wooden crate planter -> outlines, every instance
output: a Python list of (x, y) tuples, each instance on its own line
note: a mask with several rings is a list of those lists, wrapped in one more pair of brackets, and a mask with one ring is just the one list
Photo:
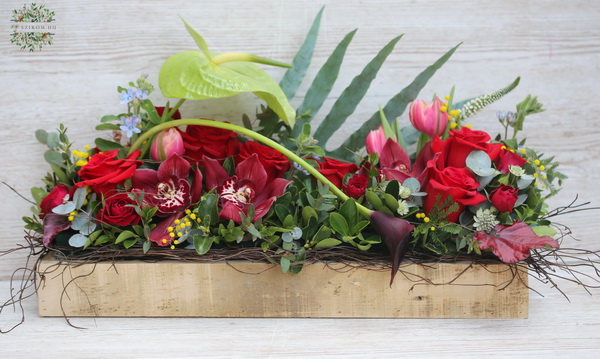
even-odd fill
[[(465, 271), (452, 285), (416, 284), (400, 272), (390, 289), (388, 271), (375, 271), (362, 268), (337, 271), (318, 263), (305, 266), (299, 275), (281, 274), (279, 267), (264, 263), (240, 261), (209, 263), (166, 261), (153, 263), (135, 261), (105, 262), (75, 266), (68, 266), (46, 257), (40, 264), (41, 272), (52, 267), (53, 271), (45, 276), (38, 291), (40, 316), (152, 317), (290, 317), (301, 318), (312, 317), (335, 318), (349, 317), (358, 318), (526, 318), (528, 314), (528, 298), (527, 275), (521, 275), (522, 280), (514, 280), (510, 268), (505, 264), (474, 265), (470, 268), (468, 263), (445, 263), (426, 266), (412, 264), (401, 266), (402, 271), (428, 278), (432, 283), (446, 283)], [(64, 285), (74, 279), (72, 283), (63, 294)]]

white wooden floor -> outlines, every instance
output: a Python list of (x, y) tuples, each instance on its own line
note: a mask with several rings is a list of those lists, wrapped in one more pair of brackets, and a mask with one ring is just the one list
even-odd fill
[[(399, 34), (405, 34), (343, 132), (349, 134), (428, 65), (460, 41), (463, 45), (423, 91), (421, 98), (446, 93), (456, 84), (456, 98), (467, 98), (498, 89), (521, 75), (521, 85), (511, 94), (473, 119), (473, 128), (498, 132), (495, 112), (511, 110), (528, 94), (537, 95), (548, 110), (524, 124), (529, 146), (557, 157), (569, 178), (562, 193), (552, 201), (553, 207), (569, 203), (576, 195), (599, 204), (600, 153), (598, 116), (600, 93), (600, 0), (553, 1), (539, 0), (476, 1), (296, 0), (149, 1), (145, 0), (48, 0), (43, 3), (57, 13), (55, 43), (36, 53), (23, 52), (10, 42), (10, 12), (23, 6), (23, 0), (1, 0), (0, 9), (0, 107), (0, 178), (25, 196), (48, 170), (42, 158), (44, 150), (33, 137), (35, 129), (53, 130), (63, 121), (80, 147), (98, 135), (92, 130), (101, 116), (122, 111), (115, 90), (146, 72), (155, 83), (162, 62), (171, 54), (196, 48), (176, 15), (180, 14), (203, 35), (214, 51), (243, 51), (290, 62), (322, 4), (326, 6), (312, 67), (300, 89), (295, 104), (300, 101), (321, 64), (346, 33), (358, 27), (339, 79), (322, 112), (329, 108), (346, 85), (387, 42)], [(0, 358), (57, 358), (272, 357), (443, 357), (518, 356), (600, 358), (600, 289), (590, 297), (580, 289), (565, 283), (562, 288), (571, 294), (571, 304), (549, 287), (540, 287), (545, 299), (532, 293), (528, 320), (366, 320), (194, 319), (74, 319), (75, 324), (89, 328), (85, 331), (71, 328), (61, 319), (38, 318), (35, 297), (25, 303), (26, 323), (8, 335), (0, 335)], [(0, 187), (0, 251), (14, 247), (23, 237), (21, 217), (27, 214), (30, 206), (5, 186)], [(254, 113), (257, 102), (250, 95), (215, 101), (188, 102), (182, 108), (183, 114), (239, 122), (242, 113)], [(581, 242), (566, 242), (566, 246), (600, 250), (598, 212), (581, 212), (558, 219), (571, 227)], [(22, 254), (0, 258), (0, 302), (9, 297), (8, 278), (24, 261)], [(0, 327), (6, 328), (18, 317), (4, 311), (0, 317)], [(277, 68), (267, 70), (278, 80), (283, 72)], [(163, 102), (158, 92), (152, 98)]]
[[(204, 357), (227, 358), (275, 358), (286, 357), (309, 358), (391, 358), (406, 357), (421, 358), (444, 357), (476, 358), (491, 357), (600, 358), (600, 292), (592, 297), (576, 286), (566, 283), (560, 287), (570, 293), (570, 303), (555, 290), (533, 282), (533, 287), (539, 290), (545, 297), (531, 293), (529, 318), (518, 320), (432, 319), (216, 319), (198, 318), (72, 318), (72, 324), (87, 328), (82, 330), (69, 327), (63, 318), (42, 318), (37, 316), (37, 301), (33, 297), (24, 304), (26, 322), (9, 334), (0, 336), (0, 358), (181, 358)], [(3, 313), (0, 322), (4, 328), (19, 320), (21, 315)], [(0, 293), (8, 293), (8, 283), (3, 280), (0, 284)]]

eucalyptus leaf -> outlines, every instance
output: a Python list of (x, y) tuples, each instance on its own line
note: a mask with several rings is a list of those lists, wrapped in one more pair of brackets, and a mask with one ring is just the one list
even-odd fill
[(517, 186), (519, 189), (523, 189), (526, 188), (533, 182), (534, 178), (532, 175), (529, 175), (525, 174), (519, 178), (517, 182)]
[(282, 234), (281, 237), (284, 242), (292, 242), (294, 239), (291, 233), (290, 232), (286, 232)]
[(412, 177), (408, 177), (410, 178), (405, 179), (402, 185), (409, 188), (413, 194), (420, 191), (421, 185), (417, 179)]
[(46, 140), (48, 142), (46, 143), (49, 148), (51, 149), (55, 149), (59, 147), (60, 143), (60, 139), (58, 134), (59, 133), (53, 132), (48, 133)]
[(282, 273), (287, 273), (289, 270), (291, 262), (290, 261), (287, 257), (281, 257), (280, 262)]
[(71, 247), (79, 248), (84, 247), (87, 241), (88, 241), (88, 237), (84, 235), (78, 233), (76, 234), (75, 234), (70, 237), (68, 242)]
[[(52, 211), (54, 213), (63, 215), (68, 214), (72, 212), (76, 209), (74, 203), (70, 201), (66, 202), (53, 208)], [(65, 198), (68, 198), (68, 194), (67, 197)]]
[(36, 139), (42, 144), (47, 145), (48, 136), (48, 132), (44, 131), (46, 130), (39, 129), (37, 131), (36, 129), (35, 135)]
[(87, 192), (85, 187), (80, 187), (76, 189), (73, 195), (73, 201), (75, 205), (76, 209), (81, 209), (85, 200), (86, 200)]
[(527, 200), (528, 196), (527, 194), (520, 194), (522, 195), (518, 195), (518, 198), (513, 207), (517, 207), (523, 204)]
[(479, 176), (485, 177), (494, 174), (495, 170), (491, 166), (491, 160), (489, 156), (486, 152), (479, 150), (474, 150), (469, 153), (466, 159), (466, 166)]
[(44, 153), (44, 158), (49, 164), (54, 165), (55, 165), (61, 168), (65, 168), (66, 167), (62, 156), (60, 153), (52, 150), (49, 150)]

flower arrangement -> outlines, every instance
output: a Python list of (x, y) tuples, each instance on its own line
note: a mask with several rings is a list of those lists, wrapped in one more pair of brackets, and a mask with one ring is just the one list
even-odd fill
[[(510, 264), (521, 263), (539, 268), (548, 265), (547, 257), (559, 254), (558, 232), (549, 218), (566, 210), (549, 210), (546, 200), (558, 192), (565, 176), (557, 170), (558, 163), (528, 147), (519, 136), (528, 117), (544, 110), (536, 97), (528, 96), (511, 112), (496, 114), (502, 129), (497, 137), (472, 128), (466, 121), (474, 117), (478, 111), (512, 91), (519, 84), (519, 78), (498, 91), (463, 101), (455, 101), (453, 88), (443, 98), (433, 95), (431, 102), (416, 97), (427, 81), (450, 57), (458, 47), (451, 49), (381, 108), (337, 149), (325, 150), (325, 144), (348, 119), (400, 37), (389, 42), (345, 90), (314, 132), (310, 125), (333, 86), (353, 32), (343, 39), (315, 79), (298, 110), (289, 105), (308, 68), (320, 22), (320, 12), (291, 66), (254, 55), (236, 52), (217, 54), (210, 51), (202, 36), (185, 23), (199, 50), (177, 53), (165, 61), (157, 82), (164, 97), (178, 99), (174, 105), (157, 106), (148, 97), (155, 89), (146, 75), (116, 90), (124, 112), (103, 116), (96, 130), (103, 131), (92, 146), (77, 147), (61, 124), (57, 132), (36, 131), (37, 140), (48, 147), (44, 157), (51, 167), (41, 186), (31, 189), (35, 204), (32, 216), (23, 217), (27, 227), (46, 249), (74, 256), (110, 250), (111, 255), (159, 257), (174, 251), (201, 258), (221, 249), (252, 248), (270, 261), (279, 263), (283, 272), (298, 273), (309, 257), (324, 251), (335, 256), (336, 251), (382, 254), (391, 262), (391, 283), (403, 258), (494, 260)], [(250, 91), (266, 102), (254, 118), (242, 115), (243, 126), (181, 114), (179, 108), (184, 101), (226, 97)], [(290, 68), (279, 85), (254, 63)], [(399, 117), (408, 109), (408, 119)]]

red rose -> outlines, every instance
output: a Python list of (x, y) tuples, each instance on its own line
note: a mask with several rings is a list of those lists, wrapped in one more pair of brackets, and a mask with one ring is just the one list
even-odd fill
[[(164, 114), (165, 107), (155, 107), (155, 108), (157, 112), (158, 116), (162, 118), (163, 112)], [(172, 116), (172, 120), (181, 119), (181, 115), (178, 109)], [(169, 111), (173, 109), (171, 108), (170, 108)]]
[(436, 137), (432, 142), (432, 147), (433, 153), (441, 153), (437, 161), (437, 167), (441, 169), (449, 167), (465, 168), (467, 156), (474, 150), (480, 150), (486, 152), (493, 162), (496, 159), (503, 144), (489, 144), (490, 137), (486, 132), (470, 130), (468, 127), (462, 127), (459, 132), (456, 130), (450, 131), (450, 137), (444, 141)]
[(184, 156), (193, 160), (197, 163), (202, 164), (202, 156), (218, 160), (222, 163), (227, 157), (233, 156), (238, 154), (240, 145), (237, 134), (233, 131), (210, 127), (193, 125), (187, 127), (185, 132), (181, 132), (184, 144), (185, 152)]
[(352, 198), (357, 199), (364, 195), (368, 184), (368, 177), (363, 176), (359, 175), (354, 175), (349, 179), (347, 184), (344, 188), (344, 193)]
[(136, 202), (130, 198), (126, 193), (119, 193), (108, 197), (104, 200), (104, 205), (98, 212), (97, 219), (101, 222), (110, 225), (118, 226), (137, 225), (141, 217), (136, 213), (135, 208), (131, 206), (136, 204)]
[(500, 151), (500, 152), (496, 161), (496, 166), (499, 171), (505, 174), (509, 172), (509, 166), (514, 165), (521, 167), (528, 162), (523, 158), (514, 152), (504, 149)]
[(66, 186), (61, 184), (54, 187), (50, 193), (41, 201), (40, 206), (41, 212), (39, 217), (42, 219), (44, 218), (45, 214), (52, 212), (52, 209), (64, 203), (64, 198), (69, 195), (69, 191)]
[(118, 151), (116, 149), (92, 155), (88, 163), (79, 170), (78, 174), (82, 181), (75, 184), (78, 188), (87, 185), (91, 186), (96, 193), (106, 195), (108, 192), (117, 190), (117, 185), (123, 185), (125, 180), (133, 176), (136, 169), (142, 162), (136, 160), (140, 154), (140, 151), (136, 151), (124, 159), (117, 159)]
[(247, 141), (241, 146), (239, 154), (236, 157), (236, 165), (255, 154), (257, 154), (259, 160), (266, 171), (269, 179), (280, 178), (290, 169), (291, 165), (287, 157), (278, 151), (254, 141)]
[(503, 212), (507, 212), (512, 213), (515, 204), (518, 199), (518, 189), (510, 186), (504, 185), (499, 185), (501, 186), (490, 193), (490, 199), (493, 205), (498, 211)]
[(342, 185), (342, 182), (345, 176), (350, 173), (354, 173), (359, 169), (355, 164), (342, 162), (334, 159), (323, 157), (321, 161), (318, 162), (320, 169), (317, 170), (321, 173), (336, 186), (341, 189)]
[[(447, 220), (451, 222), (457, 222), (466, 205), (474, 206), (485, 201), (486, 197), (481, 194), (477, 191), (479, 184), (473, 177), (470, 170), (466, 168), (447, 167), (442, 170), (435, 169), (435, 163), (432, 159), (428, 164), (429, 168), (429, 175), (430, 179), (426, 187), (427, 195), (424, 200), (424, 209), (426, 213), (430, 213), (432, 209), (441, 204), (448, 196), (452, 196), (453, 201), (459, 204), (458, 211), (448, 214)], [(439, 202), (435, 199), (440, 196)]]

